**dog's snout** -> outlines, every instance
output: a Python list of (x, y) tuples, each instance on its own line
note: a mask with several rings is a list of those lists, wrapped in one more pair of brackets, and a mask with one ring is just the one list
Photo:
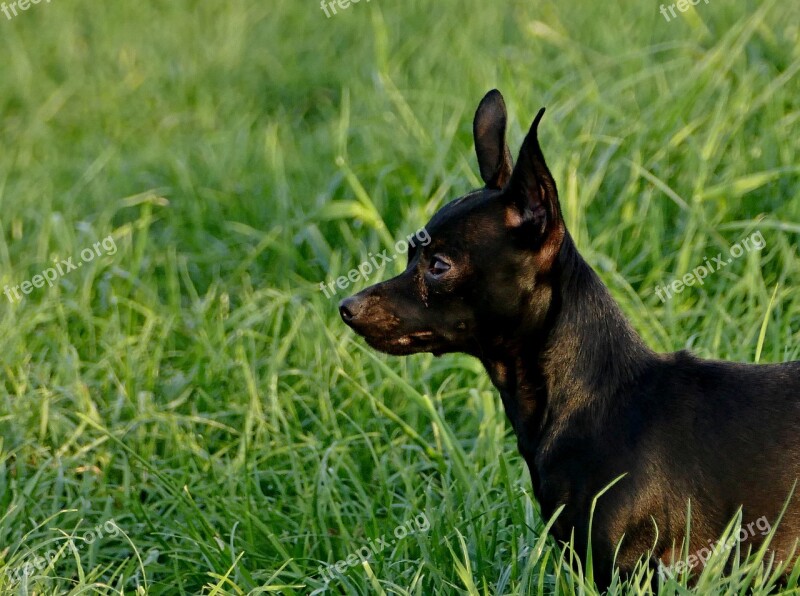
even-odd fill
[(361, 310), (364, 303), (355, 296), (352, 296), (345, 299), (340, 303), (339, 308), (340, 315), (342, 319), (346, 324), (351, 325), (357, 318)]

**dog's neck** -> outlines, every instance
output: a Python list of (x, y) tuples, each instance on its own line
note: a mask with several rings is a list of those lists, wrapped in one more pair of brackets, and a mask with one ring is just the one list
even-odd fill
[(627, 321), (602, 282), (578, 252), (570, 236), (566, 234), (552, 271), (548, 291), (552, 290), (549, 311), (543, 328), (503, 340), (502, 345), (487, 351), (482, 360), (495, 386), (500, 390), (506, 411), (520, 440), (520, 447), (532, 451), (545, 446), (539, 444), (546, 427), (556, 430), (569, 418), (581, 411), (593, 416), (601, 415), (624, 398), (625, 390), (656, 356), (643, 342)]

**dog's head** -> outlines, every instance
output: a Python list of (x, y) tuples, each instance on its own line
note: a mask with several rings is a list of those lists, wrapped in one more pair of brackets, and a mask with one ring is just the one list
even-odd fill
[(406, 271), (392, 279), (372, 286), (340, 302), (340, 312), (343, 320), (376, 349), (393, 354), (465, 352), (475, 355), (492, 344), (521, 332), (535, 331), (543, 325), (552, 299), (551, 270), (566, 233), (560, 210), (555, 183), (547, 167), (538, 141), (537, 128), (545, 109), (539, 111), (523, 144), (515, 167), (505, 140), (507, 114), (502, 95), (494, 89), (484, 97), (476, 111), (473, 127), (475, 145), (481, 176), (486, 186), (450, 202), (440, 209), (425, 227), (431, 241), (424, 246), (409, 247)]

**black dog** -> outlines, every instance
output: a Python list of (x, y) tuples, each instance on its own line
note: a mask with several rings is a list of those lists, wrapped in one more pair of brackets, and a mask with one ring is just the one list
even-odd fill
[[(625, 575), (649, 552), (652, 562), (668, 564), (679, 556), (691, 502), (691, 534), (688, 553), (698, 553), (719, 537), (741, 507), (744, 527), (760, 520), (774, 524), (800, 476), (800, 361), (774, 365), (749, 365), (699, 359), (686, 352), (659, 354), (650, 350), (631, 327), (601, 281), (577, 251), (562, 218), (555, 183), (547, 167), (536, 134), (544, 109), (536, 116), (514, 167), (505, 141), (506, 111), (501, 94), (495, 90), (485, 95), (474, 117), (474, 136), (480, 172), (486, 187), (454, 200), (438, 211), (426, 227), (432, 242), (409, 250), (407, 269), (399, 276), (368, 288), (340, 303), (341, 318), (374, 348), (392, 354), (464, 352), (480, 359), (498, 390), (531, 474), (534, 492), (547, 518), (562, 504), (566, 506), (552, 529), (557, 540), (568, 541), (574, 528), (577, 553), (586, 553), (592, 499), (618, 476), (625, 475), (598, 500), (592, 524), (592, 548), (597, 584), (608, 584), (615, 564)], [(789, 561), (800, 532), (800, 498), (793, 495), (770, 547), (778, 560)], [(744, 548), (761, 544), (767, 532), (751, 532), (742, 538)], [(703, 556), (688, 560), (698, 570)]]

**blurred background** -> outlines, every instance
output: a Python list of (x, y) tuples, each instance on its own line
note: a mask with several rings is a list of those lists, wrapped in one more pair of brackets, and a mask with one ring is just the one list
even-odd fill
[[(304, 594), (315, 593), (477, 594), (570, 593), (584, 589), (585, 574), (548, 538), (500, 401), (478, 363), (464, 356), (392, 358), (371, 352), (338, 321), (337, 300), (404, 268), (404, 257), (328, 297), (319, 288), (418, 230), (443, 203), (480, 185), (471, 136), (472, 115), (483, 93), (497, 86), (509, 107), (509, 143), (514, 155), (537, 109), (547, 106), (539, 137), (559, 187), (567, 224), (580, 249), (650, 346), (663, 351), (688, 348), (705, 357), (776, 362), (800, 358), (800, 303), (797, 243), (800, 232), (800, 5), (794, 2), (701, 0), (696, 6), (615, 1), (510, 2), (362, 0), (345, 8), (308, 0), (157, 1), (125, 3), (54, 0), (0, 13), (0, 287), (35, 286), (19, 300), (0, 297), (0, 593)], [(698, 285), (662, 302), (654, 291), (758, 231), (765, 248), (749, 252)], [(37, 288), (34, 276), (71, 257), (82, 265)], [(347, 558), (382, 537), (395, 543), (352, 565)], [(81, 260), (81, 253), (111, 235), (117, 250)], [(423, 515), (429, 528), (398, 539), (396, 529)]]

